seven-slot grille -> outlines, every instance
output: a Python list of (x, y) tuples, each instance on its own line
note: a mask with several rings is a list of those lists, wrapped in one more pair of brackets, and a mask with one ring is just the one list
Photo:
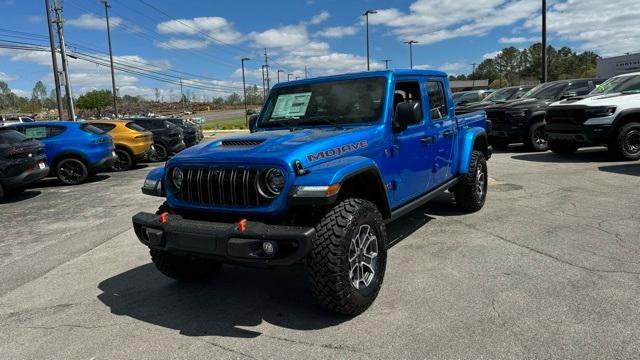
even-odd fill
[(241, 207), (259, 207), (269, 205), (272, 200), (262, 195), (258, 188), (258, 184), (262, 169), (248, 168), (188, 168), (182, 169), (183, 175), (183, 181), (181, 189), (176, 192), (176, 196), (183, 201), (200, 204), (209, 205)]

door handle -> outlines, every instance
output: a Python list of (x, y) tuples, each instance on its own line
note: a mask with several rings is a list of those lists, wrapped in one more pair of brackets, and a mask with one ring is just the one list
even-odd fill
[(445, 130), (443, 133), (444, 136), (449, 137), (454, 135), (454, 131), (452, 130)]
[(433, 143), (433, 138), (429, 136), (430, 137), (425, 137), (420, 139), (420, 143), (425, 145)]

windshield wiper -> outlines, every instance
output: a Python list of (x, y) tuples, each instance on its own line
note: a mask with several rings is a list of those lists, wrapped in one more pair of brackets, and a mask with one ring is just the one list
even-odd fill
[[(296, 130), (297, 122), (294, 122), (292, 118), (281, 118), (284, 120), (277, 120), (271, 119), (267, 122), (269, 123), (273, 123), (286, 128), (290, 130), (292, 132)], [(289, 119), (288, 121), (283, 119)]]
[(332, 118), (333, 120), (334, 116), (323, 116), (321, 117), (315, 117), (308, 119), (309, 121), (302, 122), (301, 124), (319, 122), (323, 122), (330, 125), (334, 126), (336, 129), (341, 130), (343, 129), (343, 126), (336, 122), (331, 120)]

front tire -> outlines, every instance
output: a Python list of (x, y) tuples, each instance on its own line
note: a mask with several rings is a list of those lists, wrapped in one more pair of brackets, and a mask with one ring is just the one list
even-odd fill
[(153, 145), (154, 149), (149, 156), (149, 160), (153, 162), (163, 162), (167, 160), (169, 154), (167, 148), (162, 144), (157, 143)]
[(151, 249), (150, 253), (153, 263), (160, 272), (166, 276), (181, 282), (192, 282), (205, 279), (215, 274), (223, 264), (212, 260), (175, 255), (164, 251)]
[(547, 137), (545, 129), (545, 123), (541, 121), (533, 124), (529, 127), (525, 141), (525, 145), (529, 150), (541, 152), (548, 150), (548, 144)]
[(470, 213), (478, 211), (483, 207), (486, 200), (488, 185), (488, 173), (486, 160), (484, 155), (481, 151), (473, 150), (470, 162), (469, 172), (462, 177), (456, 185), (454, 191), (455, 200), (458, 207), (464, 211)]
[(615, 157), (622, 160), (633, 161), (640, 159), (640, 123), (633, 122), (620, 127), (616, 133), (615, 142), (609, 145), (609, 148), (613, 153)]
[(346, 315), (355, 316), (365, 311), (376, 299), (382, 284), (386, 267), (386, 253), (387, 235), (382, 216), (374, 204), (364, 199), (347, 199), (340, 202), (324, 215), (316, 227), (317, 236), (307, 262), (312, 290), (317, 300), (329, 310)]
[(67, 158), (60, 161), (56, 164), (55, 171), (56, 175), (60, 182), (66, 185), (77, 185), (82, 183), (86, 180), (89, 175), (88, 169), (84, 162), (78, 159), (72, 158)]
[(126, 171), (130, 169), (133, 165), (133, 158), (129, 152), (123, 149), (116, 149), (115, 152), (118, 158), (111, 167), (110, 169), (115, 172)]
[(553, 140), (549, 140), (549, 149), (554, 153), (560, 155), (571, 155), (575, 153), (578, 149), (577, 143), (571, 141)]

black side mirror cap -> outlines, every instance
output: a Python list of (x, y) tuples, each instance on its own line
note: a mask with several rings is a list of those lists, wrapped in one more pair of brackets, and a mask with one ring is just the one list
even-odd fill
[(422, 120), (422, 111), (420, 103), (412, 103), (404, 102), (398, 104), (396, 108), (395, 115), (393, 122), (393, 131), (397, 133), (401, 132), (407, 129), (409, 124), (416, 124)]
[(250, 116), (248, 121), (249, 125), (249, 129), (251, 133), (255, 132), (257, 125), (258, 115), (256, 114), (254, 114)]

